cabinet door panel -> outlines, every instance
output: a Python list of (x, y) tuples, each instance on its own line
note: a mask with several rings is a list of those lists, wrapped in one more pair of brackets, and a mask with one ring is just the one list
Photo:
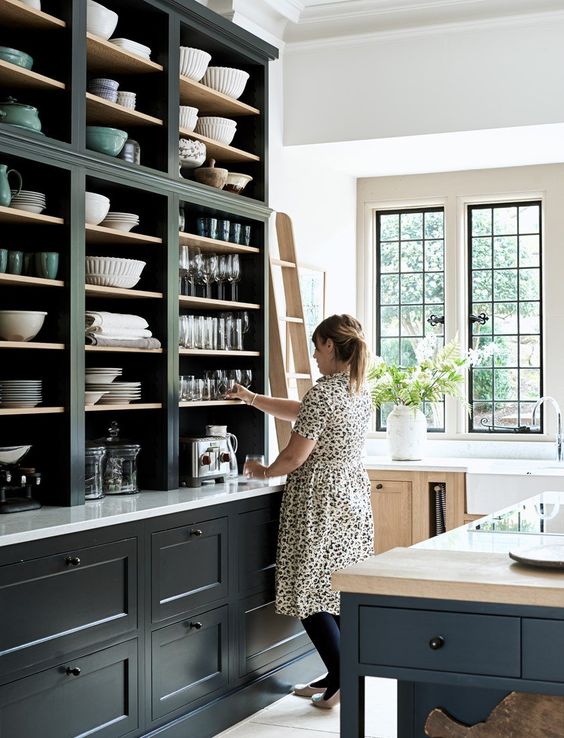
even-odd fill
[(214, 520), (197, 522), (193, 525), (157, 532), (152, 535), (152, 621), (157, 622), (226, 597), (228, 592), (227, 552), (228, 548), (227, 517)]
[(264, 602), (262, 595), (256, 595), (245, 600), (240, 603), (239, 623), (240, 630), (239, 645), (239, 676), (243, 677), (258, 670), (266, 670), (273, 667), (279, 660), (286, 658), (294, 652), (307, 650), (311, 647), (311, 643), (298, 619), (276, 614), (274, 601)]
[(411, 482), (403, 481), (387, 481), (371, 480), (371, 502), (374, 520), (374, 553), (381, 553), (395, 547), (409, 547), (412, 543), (412, 487)]
[(279, 504), (239, 513), (239, 543), (240, 547), (239, 566), (239, 592), (272, 589), (274, 585), (274, 579), (279, 513)]
[(189, 620), (164, 627), (152, 633), (152, 718), (156, 720), (176, 709), (182, 708), (226, 686), (228, 677), (228, 607), (224, 607), (196, 615)]
[(105, 638), (129, 632), (137, 627), (136, 599), (137, 595), (137, 539), (129, 539), (109, 544), (64, 552), (60, 554), (0, 567), (0, 609), (5, 615), (0, 633), (0, 670), (4, 673), (23, 668), (72, 649), (88, 646)]
[[(133, 640), (84, 657), (80, 657), (56, 667), (17, 681), (0, 688), (0, 733), (7, 738), (73, 738), (86, 735), (98, 738), (118, 738), (138, 727), (137, 671), (137, 640)], [(66, 669), (80, 669), (79, 675), (67, 674)]]
[(564, 622), (549, 620), (524, 618), (522, 622), (523, 644), (523, 678), (537, 680), (560, 682), (564, 681)]

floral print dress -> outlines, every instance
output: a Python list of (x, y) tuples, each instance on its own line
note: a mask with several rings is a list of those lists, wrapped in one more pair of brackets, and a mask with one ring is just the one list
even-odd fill
[(362, 463), (362, 454), (371, 411), (370, 397), (366, 389), (360, 394), (349, 394), (349, 374), (339, 373), (322, 377), (305, 395), (293, 431), (304, 437), (317, 442), (311, 454), (303, 465), (288, 475), (281, 508), (276, 567), (276, 609), (278, 613), (303, 619), (317, 612), (339, 613), (339, 593), (331, 589), (331, 573), (363, 560), (373, 554), (373, 527), (368, 476)]

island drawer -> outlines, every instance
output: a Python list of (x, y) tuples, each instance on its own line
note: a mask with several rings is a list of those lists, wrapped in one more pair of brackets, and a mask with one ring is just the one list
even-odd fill
[(223, 517), (210, 520), (201, 520), (188, 525), (153, 533), (151, 538), (152, 556), (152, 622), (159, 622), (226, 597), (228, 593), (228, 519)]
[(523, 678), (528, 679), (564, 682), (564, 622), (555, 620), (524, 618), (522, 622), (523, 662)]
[(362, 606), (360, 610), (359, 625), (359, 646), (361, 663), (405, 668), (446, 671), (461, 673), (519, 677), (521, 670), (521, 625), (519, 617), (480, 615), (395, 608), (385, 608)]
[(137, 538), (131, 538), (97, 546), (65, 550), (53, 555), (19, 562), (0, 567), (0, 604), (4, 615), (0, 636), (0, 673), (5, 674), (41, 663), (77, 648), (89, 647), (108, 638), (125, 634), (137, 628)]

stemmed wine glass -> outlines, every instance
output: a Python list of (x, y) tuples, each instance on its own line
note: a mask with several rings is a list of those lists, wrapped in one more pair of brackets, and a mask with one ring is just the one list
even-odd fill
[(252, 382), (252, 369), (242, 369), (240, 373), (241, 373), (241, 379), (240, 384), (242, 384), (245, 388), (249, 388)]
[(231, 268), (231, 260), (229, 254), (222, 254), (219, 256), (218, 273), (218, 299), (225, 299), (225, 282), (228, 281)]
[(238, 283), (241, 279), (240, 260), (238, 254), (233, 254), (231, 258), (231, 269), (230, 278), (232, 294), (232, 300), (238, 300)]
[(189, 263), (188, 271), (192, 294), (196, 297), (197, 291), (196, 283), (200, 283), (200, 277), (203, 265), (203, 257), (199, 248), (194, 248), (191, 252)]
[(189, 295), (188, 283), (188, 279), (190, 260), (190, 256), (188, 247), (185, 243), (180, 246), (179, 257), (179, 293), (182, 295)]
[(202, 279), (206, 289), (206, 298), (211, 299), (211, 283), (217, 280), (218, 270), (218, 259), (216, 254), (209, 254), (204, 259), (202, 270)]

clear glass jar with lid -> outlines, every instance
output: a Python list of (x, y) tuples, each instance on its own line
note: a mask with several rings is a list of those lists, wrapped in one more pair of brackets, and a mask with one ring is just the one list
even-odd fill
[(106, 452), (105, 446), (99, 443), (93, 442), (87, 442), (85, 450), (85, 500), (92, 500), (99, 499), (104, 497), (103, 486), (103, 481), (104, 459)]
[(119, 437), (119, 427), (117, 422), (113, 421), (108, 429), (109, 433), (108, 437), (96, 440), (100, 445), (104, 444), (106, 454), (103, 481), (103, 491), (106, 495), (119, 494), (134, 494), (138, 492), (137, 475), (137, 457), (141, 449), (140, 444)]

